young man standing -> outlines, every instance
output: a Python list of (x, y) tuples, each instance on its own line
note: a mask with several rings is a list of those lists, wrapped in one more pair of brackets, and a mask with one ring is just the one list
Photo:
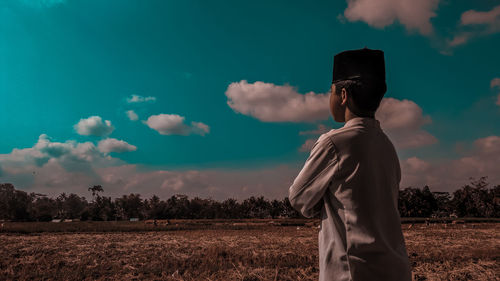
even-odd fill
[(400, 218), (397, 206), (399, 186), (401, 175), (399, 160), (393, 145), (381, 128), (379, 122), (375, 117), (375, 113), (386, 91), (384, 53), (379, 50), (364, 49), (347, 51), (337, 54), (334, 58), (333, 79), (330, 98), (330, 110), (335, 122), (346, 122), (342, 128), (332, 130), (321, 135), (315, 143), (305, 164), (289, 189), (289, 199), (293, 207), (299, 211), (306, 217), (321, 216), (321, 228), (318, 235), (319, 249), (319, 281), (358, 281), (362, 280), (411, 281), (411, 271), (401, 227)]

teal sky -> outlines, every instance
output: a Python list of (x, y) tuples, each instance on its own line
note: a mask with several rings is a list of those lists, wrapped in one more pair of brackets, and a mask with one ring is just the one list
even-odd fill
[[(42, 133), (48, 135), (51, 142), (62, 143), (73, 140), (77, 143), (92, 142), (96, 147), (102, 139), (113, 138), (135, 146), (136, 150), (102, 153), (120, 162), (96, 167), (90, 162), (91, 170), (135, 164), (138, 171), (205, 171), (216, 169), (222, 173), (244, 173), (284, 166), (290, 167), (290, 173), (284, 173), (280, 188), (266, 194), (279, 197), (286, 194), (287, 186), (307, 157), (308, 151), (300, 148), (306, 141), (319, 135), (304, 135), (299, 132), (315, 130), (320, 123), (331, 129), (343, 126), (329, 117), (311, 121), (266, 121), (230, 108), (226, 92), (230, 84), (246, 80), (250, 84), (260, 81), (278, 86), (290, 85), (299, 93), (328, 94), (331, 81), (333, 55), (344, 50), (366, 47), (385, 51), (388, 89), (386, 98), (411, 101), (423, 111), (418, 116), (431, 120), (409, 129), (388, 130), (398, 149), (402, 167), (408, 170), (408, 184), (424, 184), (415, 174), (422, 164), (428, 180), (438, 189), (451, 190), (470, 176), (488, 175), (494, 181), (499, 173), (495, 160), (479, 158), (485, 150), (500, 143), (500, 106), (497, 102), (500, 86), (491, 81), (500, 76), (500, 13), (495, 13), (498, 1), (448, 1), (426, 0), (434, 16), (419, 22), (429, 22), (433, 30), (423, 31), (405, 23), (403, 15), (398, 14), (392, 23), (385, 23), (357, 20), (345, 14), (347, 1), (145, 1), (7, 0), (0, 3), (0, 142), (0, 182), (10, 181), (20, 188), (48, 192), (85, 192), (50, 181), (33, 179), (32, 170), (47, 171), (23, 158), (14, 160), (13, 149), (32, 149)], [(260, 193), (276, 183), (270, 173), (268, 182), (253, 181), (245, 191), (222, 192), (230, 188), (215, 179), (211, 189), (179, 188), (175, 192), (220, 197)], [(184, 117), (186, 134), (162, 134), (144, 123), (151, 115), (176, 114)], [(111, 122), (115, 130), (105, 135), (82, 135), (74, 128), (78, 121), (96, 115)], [(468, 173), (449, 182), (439, 182), (434, 174), (442, 163)], [(397, 145), (401, 135), (423, 132), (433, 140), (411, 146)], [(136, 192), (147, 194), (155, 191), (136, 186), (125, 189), (109, 182), (110, 189), (117, 194)], [(465, 157), (491, 164), (486, 168), (460, 166)], [(103, 172), (89, 172), (89, 183), (105, 182)], [(192, 121), (206, 124), (210, 129), (201, 133), (189, 127)], [(135, 103), (126, 102), (133, 95), (155, 98), (150, 101)], [(470, 9), (479, 13), (469, 22), (464, 22), (463, 14)], [(133, 109), (139, 120), (129, 120), (126, 112)], [(48, 155), (67, 169), (58, 155)], [(465, 35), (464, 43), (452, 40)]]

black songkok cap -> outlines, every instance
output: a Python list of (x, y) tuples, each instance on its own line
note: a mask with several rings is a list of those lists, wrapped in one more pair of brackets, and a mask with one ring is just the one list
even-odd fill
[(364, 49), (344, 51), (334, 56), (333, 77), (332, 83), (344, 80), (367, 80), (375, 82), (385, 82), (385, 70), (384, 55), (383, 51), (364, 48)]

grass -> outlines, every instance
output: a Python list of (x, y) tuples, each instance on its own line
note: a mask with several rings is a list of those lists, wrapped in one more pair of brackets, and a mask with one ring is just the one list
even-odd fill
[(3, 228), (0, 228), (0, 232), (15, 233), (23, 234), (49, 232), (133, 232), (156, 231), (190, 230), (201, 229), (252, 229), (273, 226), (292, 226), (319, 225), (319, 219), (257, 219), (221, 220), (200, 219), (198, 220), (169, 220), (170, 224), (166, 225), (159, 221), (158, 226), (142, 221), (135, 222), (123, 221), (90, 221), (68, 222), (5, 222)]
[[(319, 225), (320, 219), (219, 219), (211, 219), (183, 220), (179, 219), (177, 220), (169, 220), (170, 224), (166, 225), (160, 221), (156, 227), (152, 223), (147, 224), (143, 221), (134, 222), (124, 221), (90, 221), (68, 222), (3, 222), (4, 226), (0, 228), (0, 232), (15, 233), (23, 234), (49, 232), (72, 232), (76, 233), (85, 232), (134, 232), (157, 231), (191, 230), (202, 229), (232, 229), (236, 230), (247, 229), (259, 229), (271, 226), (279, 227), (282, 226), (308, 226)], [(431, 224), (442, 223), (452, 223), (454, 219), (424, 218), (402, 218), (402, 224), (422, 224), (427, 222)], [(455, 220), (461, 223), (474, 224), (488, 222), (493, 222), (500, 223), (500, 219), (496, 218), (461, 218)]]
[[(317, 229), (313, 224), (309, 226), (272, 226), (265, 220), (243, 220), (234, 225), (228, 221), (220, 221), (209, 226), (208, 221), (193, 221), (183, 226), (180, 221), (174, 221), (172, 226), (178, 223), (176, 231), (139, 231), (139, 223), (119, 222), (111, 232), (55, 232), (35, 232), (27, 234), (10, 232), (0, 234), (0, 280), (52, 279), (59, 280), (240, 280), (248, 281), (261, 280), (318, 280), (318, 260)], [(413, 268), (414, 280), (499, 280), (500, 234), (500, 223), (467, 223), (462, 225), (426, 224), (403, 225), (408, 252)], [(90, 223), (95, 229), (105, 229), (105, 222)], [(118, 226), (135, 232), (115, 232)], [(15, 224), (7, 227), (29, 226)], [(75, 224), (83, 228), (83, 222)], [(73, 223), (60, 223), (68, 226)], [(180, 227), (193, 227), (186, 230)]]

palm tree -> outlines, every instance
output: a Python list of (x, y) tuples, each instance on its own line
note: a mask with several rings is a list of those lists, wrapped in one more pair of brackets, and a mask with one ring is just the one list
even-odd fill
[(103, 192), (103, 189), (101, 185), (94, 185), (93, 187), (89, 187), (88, 190), (92, 192), (92, 196), (93, 196), (95, 202), (95, 200), (96, 195), (99, 196), (99, 192)]

